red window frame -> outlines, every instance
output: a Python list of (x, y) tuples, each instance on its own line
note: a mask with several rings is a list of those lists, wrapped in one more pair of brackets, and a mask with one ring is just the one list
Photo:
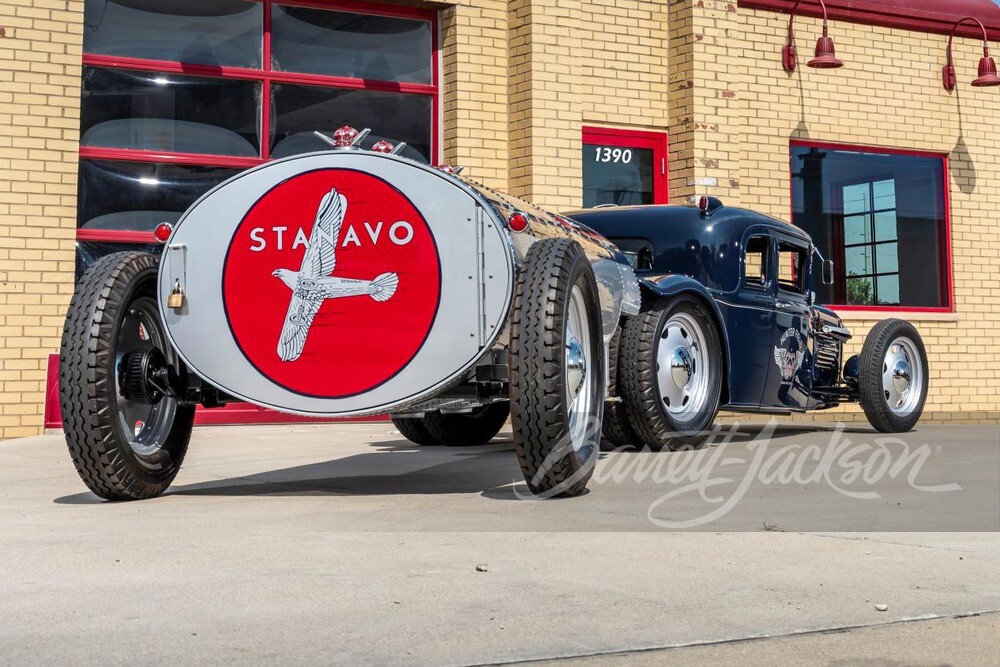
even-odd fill
[(583, 126), (582, 131), (582, 144), (599, 144), (625, 148), (653, 150), (654, 169), (658, 161), (660, 166), (660, 174), (654, 174), (653, 183), (653, 204), (669, 204), (669, 176), (668, 133), (662, 132), (590, 126)]
[[(951, 313), (955, 312), (955, 304), (951, 234), (951, 203), (949, 154), (942, 152), (927, 151), (890, 147), (815, 141), (791, 140), (789, 154), (794, 147), (816, 148), (878, 154), (923, 157), (941, 160), (942, 167), (942, 185), (944, 216), (943, 225), (939, 228), (938, 243), (940, 260), (943, 271), (941, 286), (941, 296), (946, 305), (938, 307), (896, 305), (864, 305), (828, 304), (841, 311), (880, 312)], [(789, 220), (794, 220), (794, 210), (793, 179), (789, 162)]]
[[(269, 100), (271, 83), (296, 83), (331, 88), (397, 92), (431, 96), (431, 161), (438, 161), (440, 128), (440, 53), (438, 15), (436, 11), (409, 7), (372, 4), (355, 0), (248, 0), (263, 4), (262, 36), (262, 69), (205, 65), (151, 59), (90, 54), (83, 54), (83, 65), (102, 67), (250, 80), (262, 82), (262, 99)], [(431, 28), (432, 52), (432, 78), (430, 84), (422, 84), (276, 71), (271, 69), (271, 13), (273, 4), (288, 5), (429, 21)], [(251, 168), (270, 161), (270, 146), (262, 138), (260, 158), (253, 158), (206, 154), (80, 146), (79, 159), (106, 160), (236, 168)], [(76, 239), (82, 241), (146, 244), (156, 243), (151, 231), (78, 230)], [(261, 138), (270, 136), (271, 109), (269, 104), (261, 104)]]

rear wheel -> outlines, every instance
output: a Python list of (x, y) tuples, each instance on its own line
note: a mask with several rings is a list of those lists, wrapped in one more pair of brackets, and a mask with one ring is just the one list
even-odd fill
[(409, 417), (391, 416), (391, 421), (400, 434), (409, 441), (422, 446), (437, 446), (443, 444), (431, 435), (426, 426), (423, 418), (415, 417)]
[(511, 320), (510, 371), (511, 412), (515, 447), (523, 474), (532, 493), (547, 496), (574, 496), (584, 492), (599, 452), (604, 397), (603, 348), (601, 319), (596, 280), (589, 260), (577, 243), (566, 238), (536, 241), (531, 247), (518, 274)]
[(502, 401), (477, 408), (468, 413), (447, 413), (437, 412), (427, 413), (424, 420), (424, 426), (432, 437), (439, 443), (448, 446), (477, 446), (486, 444), (496, 436), (506, 422), (510, 413), (509, 403)]
[(896, 319), (889, 319), (877, 323), (866, 337), (860, 357), (861, 374), (859, 380), (860, 403), (870, 424), (879, 431), (892, 433), (909, 431), (916, 425), (922, 413), (928, 389), (928, 361), (921, 337), (915, 328), (908, 322)]
[(664, 299), (657, 301), (626, 323), (620, 359), (620, 376), (624, 405), (635, 433), (649, 448), (674, 450), (698, 448), (702, 445), (717, 413), (721, 394), (723, 367), (720, 339), (714, 321), (702, 303), (691, 297), (681, 296), (670, 300)]
[(89, 269), (78, 284), (67, 314), (60, 352), (60, 402), (65, 436), (72, 460), (83, 482), (97, 495), (110, 501), (149, 498), (163, 493), (176, 476), (185, 455), (193, 423), (194, 405), (182, 405), (176, 399), (135, 379), (153, 366), (180, 369), (180, 362), (163, 331), (156, 298), (158, 258), (147, 253), (129, 252), (107, 255)]
[(608, 359), (610, 383), (609, 390), (609, 400), (606, 405), (602, 426), (603, 437), (616, 448), (640, 449), (643, 445), (643, 441), (636, 433), (630, 422), (624, 403), (621, 398), (619, 362), (623, 330), (621, 326), (615, 333), (609, 345)]

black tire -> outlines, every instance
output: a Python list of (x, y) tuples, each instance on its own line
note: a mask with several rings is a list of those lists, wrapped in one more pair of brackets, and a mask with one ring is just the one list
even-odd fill
[(414, 417), (408, 418), (391, 416), (392, 423), (404, 438), (413, 443), (422, 446), (438, 446), (442, 444), (430, 434), (425, 424), (425, 419)]
[[(153, 406), (123, 399), (117, 382), (125, 340), (134, 335), (138, 340), (132, 350), (157, 347), (177, 369), (180, 365), (166, 338), (156, 307), (157, 258), (149, 253), (125, 252), (108, 255), (92, 265), (78, 284), (67, 313), (60, 353), (60, 400), (65, 438), (73, 461), (82, 480), (93, 493), (108, 500), (129, 500), (149, 498), (162, 494), (173, 481), (184, 459), (193, 425), (195, 406), (179, 404), (174, 398), (163, 397)], [(135, 421), (134, 432), (125, 426), (137, 415), (148, 415), (148, 421)]]
[[(929, 369), (926, 353), (920, 334), (908, 321), (889, 319), (877, 323), (866, 336), (860, 357), (861, 371), (858, 384), (860, 403), (870, 424), (879, 432), (894, 433), (910, 431), (918, 422), (923, 410), (928, 391)], [(896, 407), (890, 406), (890, 396), (882, 375), (890, 371), (887, 362), (887, 354), (892, 355), (894, 346), (898, 347), (908, 361), (906, 368), (908, 391), (918, 387), (920, 392), (917, 396), (901, 395)], [(915, 386), (912, 381), (914, 373), (918, 373)], [(919, 369), (912, 364), (915, 360), (919, 362)]]
[[(719, 333), (712, 316), (699, 299), (683, 295), (672, 299), (659, 299), (648, 304), (638, 316), (629, 318), (625, 326), (619, 360), (619, 375), (624, 407), (635, 433), (644, 444), (654, 450), (667, 450), (695, 449), (703, 445), (718, 411), (724, 370)], [(671, 373), (671, 369), (658, 369), (657, 349), (668, 334), (664, 327), (676, 316), (686, 318), (701, 330), (705, 350), (697, 357), (689, 355), (693, 359), (701, 359), (706, 368), (699, 368), (692, 362), (688, 367), (690, 381), (696, 373), (704, 373), (704, 391), (699, 390), (693, 399), (699, 403), (687, 408), (687, 401), (681, 408), (691, 412), (679, 415), (670, 411), (669, 398), (661, 394), (658, 372)], [(695, 340), (683, 324), (672, 326), (685, 341)]]
[(619, 366), (618, 361), (620, 352), (623, 329), (619, 327), (610, 341), (608, 353), (609, 376), (611, 381), (608, 391), (610, 400), (606, 403), (602, 426), (602, 431), (605, 439), (615, 448), (640, 449), (644, 443), (636, 433), (629, 420), (628, 415), (621, 397)]
[[(510, 359), (511, 415), (515, 448), (523, 475), (532, 493), (543, 496), (575, 496), (584, 492), (599, 454), (601, 426), (604, 400), (603, 345), (600, 307), (596, 281), (590, 261), (576, 242), (568, 239), (548, 239), (535, 242), (529, 250), (517, 277), (511, 320)], [(579, 323), (581, 340), (569, 351), (568, 327), (571, 319)], [(574, 375), (578, 382), (576, 390), (577, 410), (572, 410), (569, 381)], [(571, 353), (575, 367), (571, 373), (567, 368)]]
[(489, 404), (476, 409), (469, 413), (442, 413), (438, 411), (426, 413), (423, 423), (424, 427), (435, 441), (446, 446), (457, 447), (485, 445), (493, 439), (505, 424), (510, 413), (510, 407), (507, 401)]

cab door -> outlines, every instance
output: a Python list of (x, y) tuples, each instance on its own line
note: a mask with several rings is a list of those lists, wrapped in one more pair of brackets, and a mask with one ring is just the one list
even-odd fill
[(812, 385), (811, 369), (812, 365), (809, 330), (809, 247), (806, 242), (778, 232), (775, 236), (776, 284), (771, 356), (767, 381), (762, 399), (762, 405), (777, 408), (785, 408), (796, 411), (807, 409)]
[(716, 299), (724, 309), (729, 335), (730, 359), (730, 406), (756, 410), (759, 406), (773, 356), (771, 350), (774, 326), (775, 275), (774, 246), (771, 234), (766, 228), (752, 228), (744, 234), (742, 241), (739, 282), (736, 291)]

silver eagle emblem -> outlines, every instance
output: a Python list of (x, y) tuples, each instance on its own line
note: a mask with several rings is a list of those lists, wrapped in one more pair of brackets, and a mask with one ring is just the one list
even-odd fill
[(282, 361), (295, 361), (302, 353), (314, 318), (323, 302), (329, 299), (357, 296), (369, 296), (376, 301), (385, 302), (395, 294), (399, 280), (396, 273), (383, 273), (370, 280), (331, 277), (336, 264), (336, 249), (347, 208), (347, 198), (332, 188), (322, 199), (317, 211), (314, 224), (300, 268), (297, 272), (289, 269), (277, 269), (272, 273), (293, 292), (277, 346), (277, 354)]

